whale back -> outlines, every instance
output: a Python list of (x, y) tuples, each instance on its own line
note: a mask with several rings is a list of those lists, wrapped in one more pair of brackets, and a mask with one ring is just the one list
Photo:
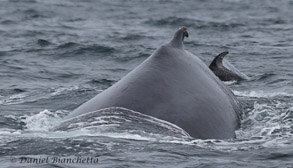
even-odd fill
[(233, 94), (212, 72), (199, 58), (179, 47), (174, 46), (171, 42), (161, 46), (147, 59), (137, 67), (115, 84), (82, 105), (72, 112), (67, 118), (71, 118), (85, 113), (109, 107), (121, 107), (129, 109), (161, 119), (168, 121), (181, 127), (193, 137), (202, 139), (213, 138), (221, 139), (232, 138), (236, 135), (234, 132), (239, 126), (241, 108), (239, 103)]

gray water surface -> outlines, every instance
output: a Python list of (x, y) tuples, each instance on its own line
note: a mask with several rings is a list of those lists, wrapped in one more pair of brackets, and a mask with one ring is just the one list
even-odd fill
[[(292, 68), (293, 60), (293, 0), (275, 1), (271, 0), (247, 1), (233, 0), (184, 1), (178, 0), (169, 1), (161, 0), (148, 1), (140, 0), (113, 1), (37, 0), (1, 0), (0, 5), (0, 156), (0, 164), (2, 168), (19, 167), (140, 167), (234, 167), (293, 167), (293, 82)], [(158, 46), (168, 41), (180, 26), (188, 27), (189, 38), (185, 39), (185, 49), (198, 56), (208, 65), (218, 53), (228, 50), (230, 54), (225, 58), (250, 79), (243, 81), (226, 83), (243, 104), (244, 112), (241, 129), (236, 131), (237, 138), (228, 140), (200, 140), (187, 137), (181, 129), (171, 124), (125, 109), (109, 109), (104, 111), (105, 116), (96, 116), (97, 120), (90, 122), (79, 122), (84, 128), (73, 125), (70, 131), (51, 131), (69, 112), (116, 82), (151, 55)], [(48, 157), (70, 158), (83, 157), (98, 158), (98, 163), (77, 164), (69, 163), (21, 163), (21, 158), (46, 158)], [(120, 114), (126, 110), (128, 118)]]

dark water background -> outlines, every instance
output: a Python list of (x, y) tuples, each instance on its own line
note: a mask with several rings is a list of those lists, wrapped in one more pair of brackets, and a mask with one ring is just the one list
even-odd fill
[[(253, 0), (207, 0), (188, 1), (174, 0), (139, 1), (131, 0), (124, 1), (64, 0), (0, 0), (0, 156), (0, 167), (156, 167), (293, 167), (293, 82), (292, 66), (293, 62), (293, 1)], [(186, 137), (180, 128), (165, 122), (126, 110), (131, 118), (126, 118), (120, 113), (126, 109), (110, 109), (103, 112), (109, 117), (99, 116), (93, 127), (76, 128), (70, 131), (53, 132), (49, 130), (59, 123), (70, 111), (116, 82), (153, 53), (158, 46), (168, 41), (179, 27), (187, 26), (190, 37), (185, 40), (185, 49), (198, 56), (208, 65), (218, 53), (227, 50), (231, 53), (226, 57), (234, 66), (251, 78), (245, 81), (226, 83), (243, 103), (244, 113), (241, 129), (236, 132), (238, 138), (230, 140), (199, 140)], [(69, 157), (86, 156), (99, 158), (99, 164), (23, 164), (18, 160), (22, 157), (40, 158), (38, 157), (59, 156)]]

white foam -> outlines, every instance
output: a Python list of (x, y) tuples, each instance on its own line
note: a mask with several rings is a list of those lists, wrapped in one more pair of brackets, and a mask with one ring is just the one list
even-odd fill
[(247, 115), (242, 122), (245, 127), (242, 127), (240, 130), (236, 131), (237, 139), (251, 139), (251, 137), (260, 137), (266, 139), (273, 139), (277, 137), (285, 137), (283, 136), (291, 137), (293, 136), (291, 132), (292, 123), (289, 119), (287, 122), (286, 118), (288, 114), (288, 106), (291, 106), (291, 104), (287, 102), (273, 101), (269, 103), (262, 103), (254, 102), (253, 108)]
[(36, 131), (48, 131), (55, 126), (55, 124), (61, 121), (61, 117), (58, 116), (58, 113), (55, 112), (55, 113), (48, 111), (50, 110), (45, 109), (37, 114), (30, 116), (22, 120), (26, 125), (27, 130)]
[(72, 86), (66, 87), (52, 88), (53, 91), (50, 94), (53, 96), (55, 96), (63, 94), (71, 91), (80, 90), (94, 89), (99, 93), (103, 91), (103, 90), (96, 89), (88, 85), (84, 85), (82, 86)]
[(237, 82), (238, 81), (234, 80), (232, 81), (225, 81), (223, 82), (227, 85), (231, 85)]
[(0, 104), (4, 105), (19, 104), (24, 102), (24, 97), (25, 99), (28, 95), (25, 93), (18, 93), (20, 94), (15, 94), (7, 97), (5, 98), (4, 96), (2, 100), (0, 100)]
[(233, 91), (234, 94), (238, 96), (248, 97), (263, 98), (268, 98), (272, 97), (281, 96), (293, 97), (293, 94), (292, 93), (280, 92), (267, 92), (259, 90), (260, 91)]
[(77, 90), (80, 88), (78, 86), (74, 86), (72, 87), (61, 87), (53, 90), (53, 92), (51, 92), (51, 96), (52, 95), (54, 96), (59, 95), (65, 92)]

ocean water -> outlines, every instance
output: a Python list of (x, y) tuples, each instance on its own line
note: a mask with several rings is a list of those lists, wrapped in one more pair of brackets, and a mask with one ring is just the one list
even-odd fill
[[(262, 167), (293, 167), (293, 75), (292, 71), (293, 59), (293, 0), (276, 1), (272, 0), (244, 0), (198, 0), (194, 1), (172, 0), (145, 0), (105, 1), (86, 0), (82, 1), (72, 0), (0, 0), (0, 151), (0, 168), (36, 167), (40, 168), (51, 167), (141, 167), (145, 168), (152, 167)], [(168, 41), (180, 26), (186, 26), (190, 37), (185, 39), (185, 49), (198, 56), (208, 65), (217, 54), (224, 51), (230, 52), (226, 59), (240, 71), (248, 76), (248, 80), (236, 82), (226, 82), (243, 105), (244, 111), (241, 127), (236, 133), (237, 139), (221, 140), (210, 139), (204, 140), (190, 138), (182, 129), (170, 123), (126, 109), (118, 108), (111, 108), (100, 111), (88, 117), (88, 121), (78, 121), (67, 131), (53, 131), (52, 128), (59, 124), (66, 115), (81, 104), (112, 85), (119, 80), (153, 53), (158, 46)], [(68, 162), (68, 159), (78, 159), (78, 157), (83, 159), (90, 158), (98, 162), (76, 163)], [(35, 159), (46, 159), (41, 162)]]

